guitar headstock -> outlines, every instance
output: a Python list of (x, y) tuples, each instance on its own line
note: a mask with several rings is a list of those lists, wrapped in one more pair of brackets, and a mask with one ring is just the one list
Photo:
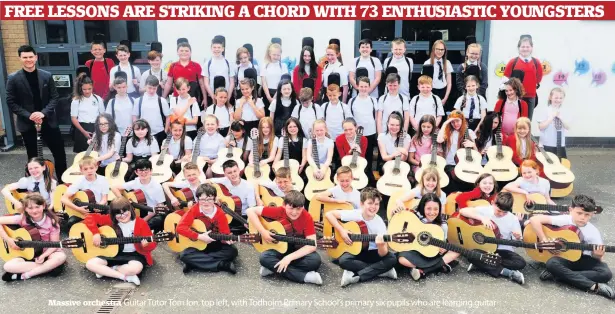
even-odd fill
[(563, 125), (562, 120), (557, 117), (556, 116), (553, 120), (554, 126), (558, 132), (559, 131), (562, 129)]
[(595, 207), (595, 211), (597, 214), (601, 214), (603, 212), (603, 208), (601, 206), (597, 206)]
[(125, 131), (123, 136), (125, 137), (129, 137), (132, 133), (132, 126), (128, 126)]
[(324, 226), (323, 222), (317, 221), (313, 223), (315, 224), (314, 225), (315, 231), (319, 232), (323, 232), (324, 230)]
[(167, 242), (173, 240), (175, 237), (174, 233), (165, 231), (162, 231), (154, 235), (153, 236), (153, 240), (156, 242)]
[(259, 133), (259, 132), (257, 128), (252, 128), (254, 129), (251, 129), (250, 133), (250, 137), (253, 141), (258, 139)]
[(239, 242), (248, 243), (257, 243), (261, 242), (261, 235), (257, 233), (253, 234), (254, 233), (246, 233), (248, 234), (243, 234), (238, 236), (239, 238)]
[(155, 206), (153, 209), (155, 213), (159, 213), (163, 214), (167, 213), (171, 211), (167, 206), (161, 205), (157, 205), (159, 206)]
[(336, 241), (334, 237), (324, 237), (322, 238), (317, 240), (317, 247), (327, 249), (336, 249), (339, 245), (338, 241)]
[(484, 264), (494, 267), (500, 265), (502, 261), (502, 257), (498, 255), (489, 253), (487, 254), (481, 254), (479, 260)]
[(358, 137), (361, 137), (363, 134), (364, 128), (361, 126), (360, 125), (357, 129), (356, 133)]
[(415, 235), (412, 233), (404, 232), (406, 233), (396, 233), (391, 235), (392, 241), (399, 243), (410, 243), (414, 242), (415, 238)]
[(64, 248), (80, 248), (84, 246), (84, 240), (80, 238), (68, 238), (61, 241), (63, 249)]
[(399, 137), (398, 144), (399, 147), (403, 147), (404, 146), (404, 142), (406, 133), (406, 130), (401, 130), (398, 135)]
[(287, 133), (285, 128), (284, 127), (281, 131), (282, 138), (283, 137), (287, 138), (285, 137), (287, 137)]

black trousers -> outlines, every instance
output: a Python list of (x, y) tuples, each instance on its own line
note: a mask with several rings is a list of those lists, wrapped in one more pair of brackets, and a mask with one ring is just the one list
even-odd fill
[(212, 242), (205, 250), (201, 251), (194, 248), (188, 248), (180, 253), (180, 260), (193, 268), (206, 271), (217, 272), (221, 262), (232, 262), (238, 256), (238, 251), (234, 245), (219, 243)]
[[(304, 283), (304, 280), (307, 273), (311, 271), (317, 271), (321, 264), (321, 257), (317, 252), (313, 252), (303, 257), (293, 261), (289, 264), (285, 272), (281, 273), (282, 276), (294, 282), (300, 283)], [(267, 250), (260, 255), (260, 265), (272, 271), (276, 272), (275, 265), (283, 258), (291, 252), (287, 252), (285, 255), (274, 250)]]
[(72, 227), (74, 225), (83, 221), (83, 219), (76, 216), (71, 216), (66, 222), (66, 232), (68, 233)]
[(475, 130), (478, 125), (480, 122), (480, 118), (476, 119), (472, 119), (470, 122), (470, 120), (466, 118), (466, 121), (468, 125), (469, 129), (474, 130)]
[(249, 135), (252, 129), (256, 128), (257, 130), (258, 128), (259, 120), (254, 120), (256, 121), (245, 121), (244, 126), (243, 128), (247, 135)]
[(366, 136), (367, 140), (367, 145), (365, 155), (367, 162), (367, 166), (365, 172), (368, 178), (368, 186), (376, 187), (376, 181), (373, 172), (373, 163), (374, 149), (378, 149), (377, 137), (377, 133), (369, 136)]
[[(166, 217), (166, 215), (161, 214), (157, 214), (148, 220), (148, 225), (154, 234), (164, 230), (164, 221)], [(149, 211), (148, 213), (145, 214), (149, 214)]]
[(153, 135), (158, 143), (159, 148), (159, 150), (167, 136), (167, 135), (164, 131), (164, 130), (158, 133)]
[(496, 250), (496, 254), (500, 255), (502, 257), (502, 261), (501, 265), (497, 266), (489, 266), (482, 263), (479, 260), (470, 258), (469, 260), (473, 265), (482, 270), (488, 274), (494, 277), (499, 277), (501, 273), (504, 268), (511, 270), (522, 270), (526, 265), (526, 261), (520, 255), (515, 252), (507, 250)]
[[(264, 90), (261, 96), (264, 106), (265, 116), (267, 116), (268, 117), (270, 115), (269, 106), (271, 102), (268, 100), (266, 96)], [(274, 99), (277, 92), (277, 89), (273, 88), (275, 89), (268, 89), (269, 91), (270, 96)]]
[(457, 191), (464, 192), (470, 191), (474, 188), (474, 184), (468, 183), (457, 179), (453, 176), (453, 172), (455, 167), (454, 165), (446, 165), (444, 170), (449, 178), (449, 184), (445, 187), (441, 189), (448, 195), (452, 193)]
[(560, 150), (560, 155), (558, 155), (558, 152), (557, 147), (548, 146), (544, 146), (545, 151), (550, 152), (554, 154), (560, 158), (567, 158), (566, 148), (565, 147), (561, 147)]
[(351, 271), (360, 277), (360, 282), (367, 281), (377, 276), (390, 270), (395, 265), (397, 261), (394, 254), (390, 252), (386, 255), (382, 257), (378, 254), (378, 250), (369, 250), (367, 251), (363, 251), (358, 255), (353, 255), (349, 253), (344, 253), (339, 259), (339, 266), (345, 270)]
[[(187, 131), (186, 134), (189, 138), (190, 137), (193, 141), (196, 137), (198, 132), (197, 130), (191, 130), (193, 131)], [(165, 136), (166, 138), (166, 133)]]
[[(72, 127), (74, 144), (73, 148), (73, 152), (76, 153), (82, 152), (87, 150), (88, 146), (89, 146), (87, 142), (88, 139), (78, 130), (73, 126)], [(93, 123), (80, 123), (81, 127), (85, 130), (89, 132), (94, 132), (95, 130), (95, 124)]]
[(528, 117), (531, 121), (532, 120), (534, 109), (535, 108), (537, 104), (537, 100), (536, 97), (533, 97), (529, 98), (525, 97), (521, 99), (525, 101), (526, 101), (528, 105)]
[(224, 128), (219, 128), (218, 131), (223, 137), (226, 137), (229, 131), (230, 127), (226, 127)]
[[(41, 126), (41, 136), (43, 141), (49, 148), (53, 156), (54, 166), (55, 164), (56, 177), (59, 184), (63, 183), (60, 178), (67, 168), (66, 154), (64, 148), (64, 143), (59, 128), (51, 128), (46, 121)], [(22, 136), (27, 152), (28, 160), (37, 156), (37, 144), (36, 131), (34, 128), (25, 132), (21, 132)]]
[(546, 269), (558, 280), (585, 291), (589, 290), (597, 283), (607, 283), (612, 277), (612, 273), (607, 264), (599, 260), (587, 255), (582, 255), (581, 259), (575, 262), (570, 261), (560, 257), (553, 257), (546, 262)]

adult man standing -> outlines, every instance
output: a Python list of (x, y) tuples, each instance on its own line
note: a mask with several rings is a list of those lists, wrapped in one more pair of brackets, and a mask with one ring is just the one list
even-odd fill
[(57, 180), (61, 183), (61, 176), (67, 167), (63, 140), (57, 122), (55, 111), (59, 98), (51, 73), (36, 68), (37, 54), (33, 47), (24, 44), (17, 50), (23, 68), (9, 75), (7, 82), (7, 104), (17, 116), (17, 129), (21, 134), (27, 150), (28, 159), (32, 158), (37, 156), (37, 142), (35, 124), (41, 124), (41, 136), (53, 154)]

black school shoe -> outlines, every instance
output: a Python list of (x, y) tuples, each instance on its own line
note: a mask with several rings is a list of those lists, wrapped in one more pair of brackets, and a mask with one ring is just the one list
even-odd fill
[(234, 275), (235, 274), (237, 273), (236, 267), (234, 263), (232, 262), (224, 261), (219, 264), (218, 269), (219, 270), (228, 272)]
[[(20, 274), (16, 274), (8, 272), (5, 272), (2, 276), (2, 280), (6, 282), (10, 282), (20, 280), (21, 278)], [(17, 275), (15, 279), (13, 279), (13, 275)]]

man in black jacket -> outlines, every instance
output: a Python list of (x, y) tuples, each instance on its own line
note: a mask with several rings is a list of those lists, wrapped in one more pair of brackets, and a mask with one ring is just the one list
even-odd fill
[(67, 167), (63, 140), (58, 125), (55, 110), (59, 100), (59, 96), (54, 82), (51, 73), (36, 68), (37, 58), (36, 51), (30, 45), (24, 45), (18, 48), (18, 54), (23, 68), (9, 75), (7, 82), (7, 102), (13, 113), (17, 115), (16, 123), (17, 129), (21, 134), (27, 150), (28, 159), (32, 158), (37, 156), (37, 134), (35, 124), (41, 124), (41, 136), (53, 154), (58, 182), (61, 183), (61, 176)]

